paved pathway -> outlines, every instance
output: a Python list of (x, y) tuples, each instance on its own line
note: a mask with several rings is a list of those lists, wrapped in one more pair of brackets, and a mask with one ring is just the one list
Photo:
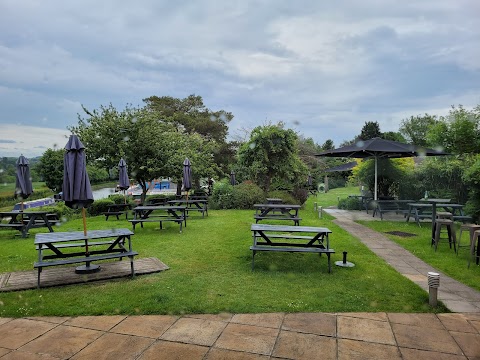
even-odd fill
[(63, 359), (156, 359), (208, 359), (212, 360), (259, 359), (411, 359), (480, 359), (480, 313), (452, 314), (349, 313), (330, 314), (326, 313), (269, 313), (265, 314), (235, 314), (175, 316), (165, 315), (133, 316), (63, 317), (20, 318), (16, 319), (0, 318), (0, 360), (21, 359), (40, 359), (44, 360)]
[[(334, 209), (325, 209), (323, 210), (336, 218), (335, 223), (356, 237), (376, 254), (381, 257), (394, 268), (403, 275), (408, 278), (428, 292), (427, 272), (436, 272), (440, 274), (440, 286), (438, 290), (438, 298), (446, 305), (448, 309), (454, 312), (480, 312), (480, 292), (469, 287), (447, 276), (416, 257), (399, 245), (392, 241), (382, 234), (355, 222), (354, 220), (372, 220), (372, 216), (363, 211), (349, 211)], [(394, 220), (395, 216), (388, 218)]]

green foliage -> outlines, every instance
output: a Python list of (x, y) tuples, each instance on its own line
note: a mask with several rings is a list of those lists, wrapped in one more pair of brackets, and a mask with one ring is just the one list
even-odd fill
[(292, 191), (292, 195), (300, 205), (303, 205), (306, 201), (308, 197), (308, 190), (304, 188), (295, 187)]
[(36, 170), (41, 176), (45, 182), (47, 187), (51, 189), (56, 192), (60, 192), (62, 188), (64, 173), (63, 175), (64, 157), (65, 150), (63, 149), (53, 150), (55, 149), (47, 149), (43, 154), (40, 159), (40, 160), (36, 166)]
[(254, 204), (259, 203), (265, 203), (265, 194), (263, 190), (258, 186), (250, 182), (244, 182), (240, 184), (233, 187), (232, 197), (233, 203), (233, 208), (238, 209), (252, 209)]
[(478, 224), (480, 220), (480, 155), (477, 155), (472, 158), (472, 164), (466, 168), (463, 174), (462, 179), (469, 188), (469, 194), (467, 204), (466, 202), (465, 212), (474, 218)]
[(95, 166), (91, 165), (86, 166), (87, 170), (87, 174), (88, 173), (91, 184), (93, 184), (105, 182), (109, 180), (109, 174), (107, 170), (105, 169), (99, 168)]
[(59, 201), (52, 205), (41, 207), (42, 212), (43, 211), (47, 211), (49, 213), (55, 213), (59, 218), (65, 220), (63, 221), (75, 219), (76, 218), (81, 217), (81, 211), (72, 209), (72, 208), (66, 206), (64, 202), (63, 201)]
[(108, 210), (108, 206), (114, 203), (115, 202), (108, 198), (106, 199), (95, 200), (87, 209), (87, 211), (90, 216), (97, 216), (102, 214)]
[(302, 205), (298, 201), (290, 192), (282, 190), (275, 190), (269, 192), (266, 197), (269, 198), (277, 198), (282, 199), (283, 203), (286, 204), (295, 204)]
[(365, 123), (361, 130), (361, 134), (360, 134), (358, 139), (361, 140), (369, 140), (378, 137), (382, 137), (382, 132), (380, 131), (380, 127), (378, 123), (379, 122), (368, 121), (370, 122), (365, 122)]
[(255, 128), (252, 132), (249, 141), (241, 146), (239, 150), (239, 169), (236, 174), (243, 174), (244, 178), (250, 179), (261, 187), (266, 192), (270, 191), (271, 185), (274, 183), (276, 188), (291, 189), (300, 183), (304, 185), (308, 172), (306, 165), (299, 159), (298, 152), (297, 134), (291, 129), (283, 129), (283, 123), (275, 125), (260, 126)]
[[(49, 197), (53, 195), (53, 192), (49, 189), (44, 188), (40, 188), (37, 186), (34, 187), (34, 192), (29, 196), (28, 201), (40, 199)], [(11, 195), (0, 195), (0, 208), (5, 207), (13, 206), (20, 201), (18, 200), (20, 199), (16, 199), (15, 200), (13, 191), (12, 191)]]
[(233, 187), (227, 180), (223, 180), (217, 182), (214, 184), (212, 194), (210, 198), (209, 205), (212, 209), (226, 209), (233, 208)]
[(459, 105), (458, 107), (452, 106), (449, 115), (445, 117), (441, 117), (439, 121), (433, 126), (432, 126), (427, 134), (427, 140), (432, 147), (444, 147), (446, 152), (457, 154), (475, 154), (480, 153), (480, 105), (470, 111)]
[(339, 209), (350, 210), (363, 210), (361, 203), (358, 198), (352, 197), (346, 197), (348, 198), (343, 198), (339, 199), (338, 204), (339, 205), (337, 205)]
[(437, 120), (436, 116), (432, 116), (426, 113), (424, 116), (419, 115), (415, 116), (411, 116), (410, 118), (402, 120), (401, 125), (399, 130), (402, 135), (406, 138), (409, 143), (419, 146), (428, 147), (427, 134), (432, 126), (436, 124), (438, 120)]

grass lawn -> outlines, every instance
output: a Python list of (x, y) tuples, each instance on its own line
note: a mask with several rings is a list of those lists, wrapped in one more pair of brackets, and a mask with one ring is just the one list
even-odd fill
[[(290, 312), (448, 312), (443, 306), (433, 309), (428, 306), (428, 294), (394, 270), (358, 241), (333, 223), (326, 213), (321, 220), (313, 209), (314, 200), (326, 207), (329, 201), (325, 195), (337, 201), (337, 195), (332, 192), (318, 195), (317, 199), (311, 196), (299, 214), (303, 219), (300, 225), (329, 227), (332, 231), (331, 246), (338, 252), (332, 256), (332, 262), (342, 260), (342, 251), (349, 251), (349, 260), (357, 265), (353, 268), (340, 268), (333, 265), (332, 274), (328, 273), (326, 256), (320, 257), (316, 254), (258, 253), (255, 259), (255, 271), (251, 271), (251, 252), (249, 248), (252, 242), (250, 227), (253, 221), (254, 210), (210, 210), (208, 217), (203, 218), (198, 214), (193, 214), (181, 235), (176, 224), (167, 223), (164, 230), (159, 230), (158, 224), (146, 223), (144, 228), (137, 227), (132, 240), (134, 249), (140, 253), (139, 257), (157, 257), (171, 268), (160, 273), (106, 282), (5, 293), (0, 293), (0, 316), (60, 316), (114, 314), (156, 314)], [(36, 255), (33, 243), (34, 233), (46, 230), (34, 229), (28, 239), (14, 237), (15, 231), (0, 230), (0, 273), (23, 270), (32, 270)], [(131, 228), (130, 222), (112, 219), (106, 222), (103, 216), (86, 219), (88, 229)], [(61, 225), (56, 231), (82, 230), (81, 218)], [(352, 193), (351, 188), (345, 196)]]
[[(445, 274), (475, 289), (480, 290), (480, 267), (472, 263), (469, 269), (467, 268), (469, 248), (461, 248), (457, 257), (454, 250), (450, 248), (447, 240), (441, 239), (435, 253), (434, 247), (430, 246), (431, 232), (431, 223), (421, 223), (420, 227), (414, 222), (368, 221), (357, 221), (360, 223), (372, 229), (382, 233), (409, 251), (416, 256)], [(399, 231), (414, 234), (416, 236), (408, 237), (403, 237), (387, 234), (388, 231)], [(469, 237), (468, 232), (462, 232), (462, 245), (469, 244)], [(457, 229), (459, 228), (459, 224), (457, 224)]]

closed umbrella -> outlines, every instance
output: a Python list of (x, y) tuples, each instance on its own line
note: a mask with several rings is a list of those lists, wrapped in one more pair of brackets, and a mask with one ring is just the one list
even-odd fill
[(311, 188), (312, 184), (312, 176), (310, 173), (308, 176), (307, 182), (308, 188)]
[(127, 166), (126, 162), (122, 157), (118, 165), (119, 171), (119, 189), (124, 191), (124, 201), (126, 204), (126, 199), (125, 192), (130, 186), (130, 182), (128, 177)]
[(364, 141), (359, 141), (354, 144), (349, 145), (317, 154), (316, 156), (335, 157), (364, 158), (374, 158), (375, 162), (375, 167), (374, 200), (377, 200), (378, 195), (377, 192), (377, 168), (378, 158), (397, 158), (423, 156), (438, 156), (449, 155), (449, 154), (439, 150), (430, 149), (404, 143), (377, 138)]
[(192, 188), (191, 169), (191, 164), (188, 158), (185, 158), (184, 162), (183, 163), (183, 187), (186, 192), (187, 192), (186, 197), (188, 203), (188, 193), (191, 188)]
[(18, 159), (16, 163), (16, 181), (15, 198), (20, 197), (21, 201), (21, 211), (23, 211), (23, 203), (24, 199), (28, 198), (33, 192), (33, 188), (30, 173), (29, 165), (29, 161), (22, 154)]
[(236, 185), (236, 182), (235, 173), (232, 169), (230, 176), (230, 183), (232, 186)]
[[(85, 147), (76, 135), (71, 135), (65, 147), (66, 151), (64, 155), (64, 175), (62, 191), (65, 205), (73, 209), (82, 209), (83, 227), (85, 238), (85, 253), (88, 258), (89, 255), (86, 224), (86, 214), (85, 209), (92, 204), (94, 200), (89, 179), (86, 168), (86, 162)], [(91, 265), (88, 261), (85, 266), (77, 267), (76, 272), (93, 272), (99, 270), (99, 265)]]

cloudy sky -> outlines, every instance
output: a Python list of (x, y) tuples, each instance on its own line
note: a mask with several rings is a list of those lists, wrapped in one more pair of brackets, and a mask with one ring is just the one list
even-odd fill
[(138, 1), (108, 0), (97, 1), (23, 0), (0, 0), (0, 156), (39, 156), (47, 149), (66, 145), (67, 126), (76, 125), (82, 104), (90, 110), (110, 103), (122, 110), (127, 104), (142, 105), (142, 99), (153, 95), (183, 98), (191, 94), (201, 95), (207, 107), (213, 110), (225, 109), (236, 116), (230, 124), (230, 136), (242, 135), (242, 130), (271, 122), (283, 121), (289, 127), (321, 144), (331, 138), (336, 145), (357, 135), (366, 121), (378, 121), (382, 131), (397, 131), (401, 120), (411, 116), (426, 113), (446, 116), (451, 105), (463, 104), (468, 109), (480, 104), (480, 0), (423, 0), (419, 1), (369, 0), (342, 0), (330, 1), (306, 0), (222, 1), (218, 0), (184, 1), (142, 0)]

